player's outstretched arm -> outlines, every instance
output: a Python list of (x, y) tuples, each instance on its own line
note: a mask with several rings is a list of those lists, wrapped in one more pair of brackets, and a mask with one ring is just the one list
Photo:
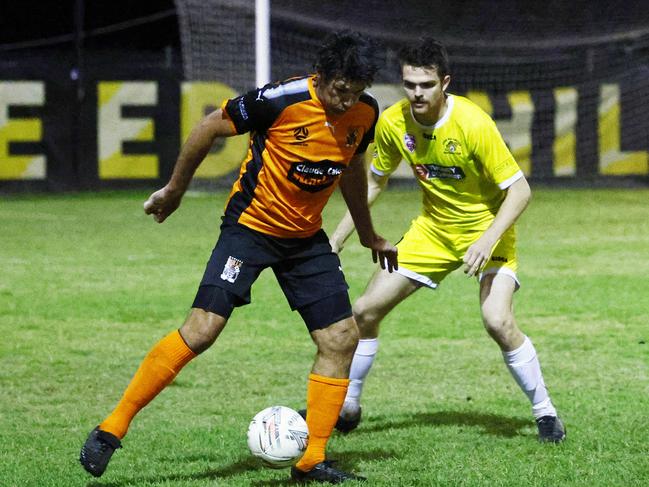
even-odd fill
[(491, 255), (493, 248), (507, 230), (513, 225), (523, 212), (529, 203), (531, 196), (531, 190), (525, 177), (523, 176), (508, 187), (506, 196), (491, 225), (476, 242), (469, 247), (463, 259), (464, 263), (464, 272), (470, 277), (477, 274), (488, 261)]
[[(337, 226), (330, 239), (330, 243), (334, 252), (339, 253), (343, 248), (345, 242), (355, 230), (354, 222), (352, 218), (351, 213), (347, 211)], [(367, 174), (367, 200), (368, 206), (371, 206), (386, 186), (389, 176), (378, 176), (369, 170)], [(341, 180), (341, 191), (343, 184)]]
[(224, 115), (220, 108), (207, 115), (193, 130), (182, 147), (169, 182), (161, 189), (153, 193), (144, 204), (144, 213), (153, 215), (156, 222), (161, 223), (179, 207), (182, 197), (187, 189), (196, 170), (209, 151), (216, 138), (235, 135), (235, 130), (231, 123)]
[(378, 262), (382, 268), (390, 272), (398, 268), (397, 255), (397, 249), (385, 239), (375, 233), (370, 214), (368, 202), (368, 184), (363, 161), (363, 156), (360, 154), (353, 157), (349, 166), (341, 178), (340, 187), (352, 220), (358, 232), (360, 241), (363, 246), (371, 249), (374, 262)]

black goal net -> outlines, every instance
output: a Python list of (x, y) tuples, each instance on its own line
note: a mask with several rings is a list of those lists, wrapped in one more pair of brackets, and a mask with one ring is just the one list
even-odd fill
[[(271, 0), (271, 78), (277, 80), (311, 71), (315, 52), (324, 36), (333, 30), (346, 29), (358, 30), (380, 41), (386, 64), (372, 90), (384, 107), (401, 98), (396, 53), (400, 46), (428, 34), (445, 43), (451, 56), (452, 82), (448, 91), (470, 97), (494, 118), (521, 167), (530, 176), (541, 179), (575, 177), (583, 179), (605, 176), (646, 176), (649, 172), (649, 25), (649, 10), (643, 2), (503, 2), (483, 1), (438, 3), (425, 1), (391, 2), (376, 0), (325, 2), (318, 0)], [(216, 80), (242, 92), (255, 86), (255, 2), (251, 0), (177, 0), (184, 73), (186, 80)]]

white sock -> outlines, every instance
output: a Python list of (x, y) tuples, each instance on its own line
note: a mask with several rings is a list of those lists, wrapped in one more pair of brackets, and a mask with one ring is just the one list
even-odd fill
[(346, 417), (353, 417), (357, 415), (360, 408), (360, 398), (362, 393), (363, 383), (371, 368), (378, 349), (378, 337), (371, 339), (360, 339), (354, 355), (350, 370), (350, 382), (345, 400), (341, 412), (341, 416)]
[(535, 418), (539, 418), (547, 415), (556, 416), (556, 411), (549, 397), (543, 378), (540, 365), (535, 348), (529, 338), (525, 337), (523, 344), (515, 350), (507, 352), (503, 352), (503, 357), (508, 368), (515, 380), (528, 397), (532, 405), (532, 412)]

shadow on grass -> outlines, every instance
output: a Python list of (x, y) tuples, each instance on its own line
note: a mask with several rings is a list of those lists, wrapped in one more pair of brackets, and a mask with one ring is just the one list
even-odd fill
[[(250, 457), (228, 465), (214, 469), (209, 469), (199, 472), (191, 473), (129, 478), (122, 481), (104, 483), (95, 481), (88, 483), (86, 487), (121, 487), (127, 485), (139, 485), (145, 483), (162, 483), (178, 481), (222, 480), (257, 470), (267, 469), (255, 459)], [(344, 459), (337, 464), (338, 468), (348, 471), (355, 471), (354, 466), (358, 461), (394, 458), (399, 455), (392, 451), (369, 449), (368, 450), (344, 452)], [(290, 479), (290, 469), (281, 469), (285, 478), (254, 481), (247, 480), (245, 484), (259, 487), (266, 486), (293, 486), (297, 484)]]
[(487, 413), (452, 411), (438, 411), (429, 413), (417, 413), (402, 419), (403, 415), (394, 417), (382, 415), (374, 416), (366, 422), (362, 422), (359, 427), (353, 434), (368, 433), (393, 429), (403, 429), (418, 426), (457, 426), (480, 427), (484, 434), (506, 437), (514, 437), (522, 434), (520, 430), (533, 424), (530, 419), (515, 418)]
[[(533, 424), (530, 419), (515, 418), (487, 413), (452, 411), (439, 411), (427, 413), (416, 413), (407, 417), (403, 415), (395, 416), (378, 415), (370, 417), (367, 421), (362, 422), (358, 429), (348, 434), (355, 435), (363, 435), (393, 429), (403, 429), (426, 426), (463, 426), (480, 428), (483, 434), (505, 437), (514, 437), (522, 434), (520, 430)], [(252, 456), (225, 466), (193, 473), (164, 475), (151, 477), (135, 477), (119, 482), (89, 482), (86, 487), (121, 487), (125, 485), (138, 485), (144, 483), (225, 479), (265, 468)], [(337, 467), (346, 471), (355, 471), (354, 465), (363, 461), (374, 461), (384, 459), (391, 459), (401, 456), (397, 451), (368, 449), (364, 450), (346, 451)], [(259, 487), (268, 486), (292, 486), (297, 485), (290, 480), (290, 470), (285, 468), (285, 478), (253, 481), (248, 484)]]
[(178, 481), (214, 479), (233, 477), (242, 473), (257, 470), (264, 468), (255, 458), (251, 457), (245, 459), (223, 467), (215, 469), (209, 469), (199, 472), (191, 473), (141, 477), (134, 477), (114, 482), (90, 482), (85, 487), (121, 487), (125, 485), (139, 485), (145, 483), (168, 482)]

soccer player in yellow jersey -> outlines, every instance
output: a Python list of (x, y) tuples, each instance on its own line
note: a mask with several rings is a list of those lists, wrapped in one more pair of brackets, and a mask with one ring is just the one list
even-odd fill
[[(501, 349), (506, 364), (514, 378), (531, 402), (541, 441), (560, 442), (565, 438), (565, 429), (547, 392), (534, 346), (518, 327), (513, 314), (513, 294), (519, 286), (517, 271), (515, 223), (528, 204), (532, 193), (525, 177), (504, 142), (493, 120), (469, 99), (446, 93), (450, 80), (448, 55), (443, 45), (429, 37), (400, 51), (400, 61), (405, 98), (384, 111), (377, 122), (375, 139), (376, 151), (370, 167), (368, 200), (372, 203), (384, 187), (390, 175), (403, 159), (411, 168), (423, 192), (423, 211), (413, 222), (398, 245), (399, 269), (393, 273), (378, 270), (352, 308), (362, 336), (353, 360), (350, 376), (351, 381), (337, 428), (344, 432), (355, 428), (360, 420), (360, 399), (363, 383), (373, 362), (378, 346), (379, 323), (399, 303), (422, 287), (435, 289), (449, 273), (462, 266), (467, 276), (478, 276), (481, 312), (485, 328)], [(338, 252), (353, 229), (353, 223), (347, 214), (331, 237), (332, 248)]]
[(309, 442), (305, 454), (291, 470), (293, 480), (336, 483), (363, 478), (337, 469), (325, 456), (325, 447), (337, 420), (347, 390), (349, 368), (359, 337), (339, 260), (321, 226), (321, 212), (338, 183), (364, 245), (372, 250), (374, 258), (391, 271), (397, 264), (397, 249), (374, 232), (367, 203), (367, 181), (362, 157), (373, 136), (379, 108), (375, 100), (365, 92), (377, 71), (373, 43), (358, 34), (346, 32), (334, 34), (318, 52), (315, 74), (270, 84), (225, 102), (222, 107), (205, 117), (194, 129), (181, 150), (169, 183), (146, 201), (143, 209), (161, 223), (177, 209), (194, 173), (216, 138), (251, 132), (250, 149), (226, 204), (219, 238), (212, 253), (189, 314), (181, 328), (157, 342), (145, 358), (113, 411), (91, 432), (79, 455), (83, 467), (94, 476), (101, 476), (136, 414), (167, 386), (188, 362), (210, 347), (222, 331), (235, 308), (250, 303), (250, 288), (262, 271), (271, 267), (292, 309), (299, 311), (318, 350), (307, 384)]

